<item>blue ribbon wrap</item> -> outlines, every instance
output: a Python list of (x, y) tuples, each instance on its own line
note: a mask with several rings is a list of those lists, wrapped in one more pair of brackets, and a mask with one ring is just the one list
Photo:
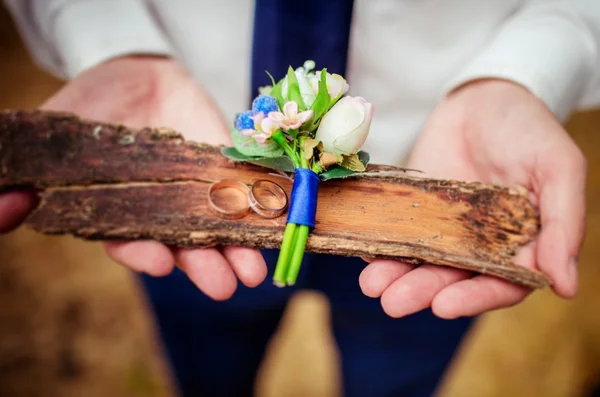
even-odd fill
[(311, 230), (315, 228), (315, 220), (317, 204), (317, 196), (320, 179), (318, 175), (311, 170), (302, 168), (296, 168), (295, 175), (291, 195), (290, 203), (287, 220), (287, 223), (291, 223), (309, 226)]

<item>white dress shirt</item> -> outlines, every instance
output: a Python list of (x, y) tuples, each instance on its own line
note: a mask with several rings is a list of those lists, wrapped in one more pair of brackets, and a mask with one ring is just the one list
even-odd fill
[[(503, 78), (522, 84), (543, 101), (561, 121), (565, 121), (574, 110), (600, 106), (600, 0), (355, 0), (348, 64), (349, 95), (364, 97), (376, 106), (370, 134), (364, 149), (370, 153), (372, 162), (403, 165), (427, 117), (447, 91), (467, 81), (483, 77)], [(65, 79), (72, 79), (83, 71), (111, 58), (129, 54), (149, 53), (169, 55), (180, 59), (195, 77), (208, 91), (229, 120), (248, 106), (254, 4), (251, 0), (5, 0), (33, 57), (43, 68)]]

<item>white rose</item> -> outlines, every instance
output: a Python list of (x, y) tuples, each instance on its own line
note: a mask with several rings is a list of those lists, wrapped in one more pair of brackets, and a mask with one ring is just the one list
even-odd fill
[(315, 139), (322, 142), (325, 151), (331, 153), (338, 154), (353, 154), (358, 152), (363, 145), (368, 135), (374, 110), (373, 104), (369, 103), (362, 97), (351, 97), (347, 96), (338, 101), (323, 117), (317, 130)]
[[(336, 99), (347, 93), (349, 89), (349, 86), (347, 82), (341, 75), (337, 74), (331, 74), (326, 71), (326, 86), (329, 93), (332, 99)], [(321, 71), (320, 71), (308, 76), (308, 81), (314, 93), (318, 94), (320, 78), (321, 78)]]
[[(299, 85), (300, 94), (305, 105), (308, 109), (316, 99), (316, 95), (310, 85), (305, 72), (304, 68), (299, 68), (295, 71), (295, 75)], [(281, 93), (283, 98), (287, 100), (288, 88), (287, 74), (283, 81), (281, 88)]]

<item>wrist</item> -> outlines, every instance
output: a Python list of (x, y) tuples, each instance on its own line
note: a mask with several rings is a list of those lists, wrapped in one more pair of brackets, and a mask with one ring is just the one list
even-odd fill
[(551, 109), (538, 97), (525, 86), (515, 81), (498, 78), (482, 78), (469, 81), (455, 88), (446, 95), (445, 102), (459, 103), (463, 109), (477, 108), (479, 112), (485, 107), (489, 107), (497, 109), (509, 109), (521, 106), (534, 106), (545, 109), (551, 115)]
[(104, 84), (122, 86), (125, 82), (128, 85), (134, 82), (141, 84), (148, 84), (169, 77), (172, 73), (176, 73), (180, 74), (185, 71), (182, 65), (175, 59), (169, 56), (164, 55), (142, 54), (128, 54), (107, 59), (97, 65), (83, 71), (75, 80), (91, 79), (91, 75), (97, 81)]
[(145, 64), (164, 63), (169, 63), (176, 62), (172, 57), (168, 55), (152, 54), (124, 54), (126, 55), (121, 55), (110, 58), (107, 59), (95, 66), (89, 69), (100, 67), (100, 66), (116, 62), (125, 62)]
[(514, 81), (497, 78), (481, 78), (468, 81), (455, 87), (446, 94), (446, 99), (451, 99), (456, 97), (467, 96), (474, 92), (485, 91), (492, 93), (500, 93), (514, 91), (519, 91), (528, 93), (533, 96), (533, 94), (524, 86)]

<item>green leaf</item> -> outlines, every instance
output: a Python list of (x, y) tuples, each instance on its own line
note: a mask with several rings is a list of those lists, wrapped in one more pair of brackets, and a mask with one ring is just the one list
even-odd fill
[(329, 105), (328, 110), (332, 108), (343, 96), (344, 95), (337, 95), (339, 96), (335, 98), (331, 98)]
[(234, 145), (238, 152), (249, 157), (277, 157), (283, 155), (284, 151), (276, 142), (272, 141), (269, 142), (265, 145), (260, 145), (251, 137), (242, 136), (235, 128), (231, 128), (231, 134)]
[[(360, 173), (355, 171), (345, 168), (341, 166), (335, 166), (320, 174), (320, 179), (323, 181), (334, 179), (346, 178), (355, 174)], [(370, 159), (370, 155), (366, 152), (362, 151), (357, 154), (357, 155), (360, 160), (363, 164), (366, 167)]]
[(269, 157), (257, 157), (249, 156), (239, 152), (235, 147), (225, 147), (221, 149), (221, 154), (233, 161), (240, 162), (245, 162), (270, 169), (279, 170), (285, 172), (294, 172), (295, 168), (291, 160), (287, 156)]
[(325, 181), (333, 179), (337, 179), (346, 178), (352, 175), (358, 173), (340, 166), (336, 166), (330, 168), (326, 171), (319, 175), (321, 180)]
[(317, 97), (314, 102), (312, 108), (315, 113), (315, 118), (319, 119), (330, 109), (329, 104), (331, 100), (331, 97), (328, 91), (326, 79), (327, 71), (325, 67), (321, 72), (319, 83), (319, 87)]
[(248, 160), (247, 162), (263, 167), (267, 168), (281, 171), (286, 172), (294, 172), (295, 168), (290, 158), (286, 156), (281, 156), (279, 157), (266, 158), (262, 159)]
[(276, 83), (272, 75), (267, 71), (265, 71), (266, 73), (269, 77), (272, 83), (272, 87), (275, 87)]
[(270, 95), (274, 97), (276, 100), (278, 104), (280, 109), (282, 109), (284, 104), (285, 104), (284, 98), (282, 96), (281, 91), (281, 87), (283, 83), (283, 79), (276, 83), (272, 75), (267, 71), (266, 73), (270, 78), (272, 82), (272, 89)]
[(287, 92), (287, 98), (283, 98), (287, 101), (293, 101), (297, 103), (300, 111), (306, 110), (306, 106), (301, 96), (300, 91), (299, 84), (294, 71), (290, 65), (288, 70), (287, 77), (287, 83), (288, 87)]
[(319, 87), (316, 99), (311, 106), (311, 110), (313, 110), (313, 115), (310, 121), (305, 124), (303, 129), (310, 132), (316, 130), (323, 115), (330, 109), (331, 97), (328, 91), (326, 81), (326, 69), (324, 68), (321, 72), (319, 83)]
[(221, 149), (221, 154), (231, 160), (236, 161), (247, 161), (248, 159), (252, 159), (252, 157), (248, 156), (245, 155), (241, 153), (234, 147), (225, 147)]

